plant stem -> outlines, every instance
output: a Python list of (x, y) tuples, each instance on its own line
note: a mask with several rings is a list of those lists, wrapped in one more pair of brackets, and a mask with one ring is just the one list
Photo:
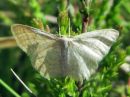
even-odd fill
[(16, 97), (22, 97), (16, 92), (8, 85), (2, 80), (0, 78), (0, 84), (4, 87), (11, 93)]

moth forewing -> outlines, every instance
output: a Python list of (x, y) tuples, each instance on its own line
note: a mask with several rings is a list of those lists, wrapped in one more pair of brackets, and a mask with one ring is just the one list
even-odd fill
[[(88, 79), (88, 77), (87, 76), (92, 75), (90, 74), (94, 73), (98, 66), (98, 64), (106, 55), (109, 51), (112, 45), (117, 39), (119, 35), (119, 32), (117, 30), (111, 29), (105, 29), (101, 30), (96, 30), (91, 32), (87, 32), (80, 35), (74, 37), (73, 40), (75, 43), (75, 47), (72, 48), (75, 49), (77, 48), (77, 52), (80, 57), (81, 55), (81, 58), (77, 58), (77, 60), (81, 63), (80, 61), (82, 60), (82, 64), (80, 64), (81, 70), (82, 68), (81, 72), (86, 72), (82, 75), (86, 78), (84, 79)], [(74, 52), (74, 50), (73, 50), (70, 52)], [(86, 65), (86, 66), (83, 64), (84, 62)], [(86, 74), (88, 75), (86, 76), (84, 75)], [(86, 73), (89, 72), (88, 74)], [(86, 70), (88, 71), (85, 71)]]
[(46, 44), (47, 43), (50, 41), (55, 41), (56, 38), (57, 40), (57, 36), (56, 36), (52, 34), (47, 33), (35, 28), (28, 26), (20, 24), (15, 24), (11, 26), (11, 30), (13, 34), (14, 38), (15, 38), (18, 45), (23, 51), (27, 53), (27, 51), (28, 47), (35, 44), (39, 44), (41, 42)]
[[(110, 39), (110, 40), (114, 38), (117, 39), (118, 36), (119, 36), (119, 31), (116, 30), (115, 29), (101, 29), (101, 30), (95, 30), (90, 32), (86, 32), (79, 35), (75, 36), (74, 39), (78, 39), (78, 38), (81, 39), (81, 38), (85, 38), (86, 39), (86, 38), (98, 38), (98, 39), (101, 37), (103, 38), (103, 37), (107, 39), (107, 38)], [(110, 39), (110, 38), (112, 38)]]

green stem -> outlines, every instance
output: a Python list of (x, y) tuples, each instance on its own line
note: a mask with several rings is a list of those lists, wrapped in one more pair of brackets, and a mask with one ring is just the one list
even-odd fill
[(4, 87), (11, 93), (16, 97), (22, 97), (16, 92), (9, 86), (2, 80), (0, 78), (0, 84)]

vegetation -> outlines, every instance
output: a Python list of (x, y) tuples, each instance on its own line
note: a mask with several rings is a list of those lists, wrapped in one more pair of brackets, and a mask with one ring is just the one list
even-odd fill
[[(120, 65), (122, 65), (125, 61), (125, 57), (130, 55), (130, 45), (129, 47), (130, 41), (130, 11), (129, 7), (130, 3), (129, 0), (87, 0), (92, 2), (85, 4), (85, 0), (26, 0), (1, 0), (0, 3), (0, 97), (14, 97), (12, 96), (21, 97), (31, 97), (35, 96), (40, 97), (130, 97), (130, 81), (129, 72), (125, 73), (120, 69)], [(118, 40), (111, 49), (109, 54), (105, 57), (99, 65), (99, 69), (98, 69), (96, 74), (94, 74), (88, 81), (84, 80), (83, 83), (77, 82), (72, 79), (67, 77), (63, 79), (54, 79), (48, 80), (44, 78), (36, 71), (34, 69), (31, 65), (30, 61), (28, 57), (21, 49), (17, 47), (12, 37), (10, 26), (16, 23), (25, 24), (39, 28), (58, 35), (58, 32), (63, 35), (68, 34), (68, 27), (70, 27), (70, 34), (73, 35), (79, 34), (87, 30), (87, 31), (96, 30), (94, 29), (112, 28), (116, 29), (120, 31), (120, 36)], [(16, 78), (10, 70), (12, 68), (23, 81), (33, 92), (32, 94), (26, 90), (26, 89)], [(83, 23), (87, 24), (83, 27)]]

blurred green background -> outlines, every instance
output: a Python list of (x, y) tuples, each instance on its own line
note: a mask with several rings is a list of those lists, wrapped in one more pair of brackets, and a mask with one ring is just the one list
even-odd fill
[[(33, 92), (33, 93), (39, 97), (130, 97), (130, 83), (129, 72), (126, 72), (120, 69), (121, 64), (125, 63), (125, 58), (130, 55), (130, 45), (129, 47), (130, 41), (130, 0), (92, 0), (90, 8), (90, 20), (88, 28), (87, 27), (88, 31), (95, 30), (95, 29), (112, 28), (118, 29), (120, 32), (120, 36), (117, 42), (112, 48), (110, 52), (106, 57), (101, 63), (101, 67), (96, 74), (91, 77), (89, 81), (84, 81), (83, 86), (73, 80), (69, 78), (61, 79), (52, 79), (49, 81), (40, 76), (40, 74), (32, 68), (30, 61), (26, 54), (22, 50), (16, 46), (11, 34), (10, 25), (17, 23), (24, 24), (32, 26), (35, 26), (34, 19), (38, 19), (41, 20), (45, 28), (49, 24), (50, 32), (57, 33), (58, 31), (57, 17), (60, 12), (65, 5), (67, 0), (0, 0), (0, 97), (14, 97), (18, 94), (23, 97), (32, 97), (33, 95), (26, 90), (23, 86), (16, 78), (10, 70), (12, 67), (14, 70), (25, 83)], [(72, 30), (77, 33), (80, 33), (82, 29), (82, 18), (81, 11), (82, 7), (81, 0), (68, 0), (69, 2), (68, 7), (71, 24)], [(16, 93), (12, 92), (15, 91)], [(6, 87), (5, 85), (6, 82)]]

